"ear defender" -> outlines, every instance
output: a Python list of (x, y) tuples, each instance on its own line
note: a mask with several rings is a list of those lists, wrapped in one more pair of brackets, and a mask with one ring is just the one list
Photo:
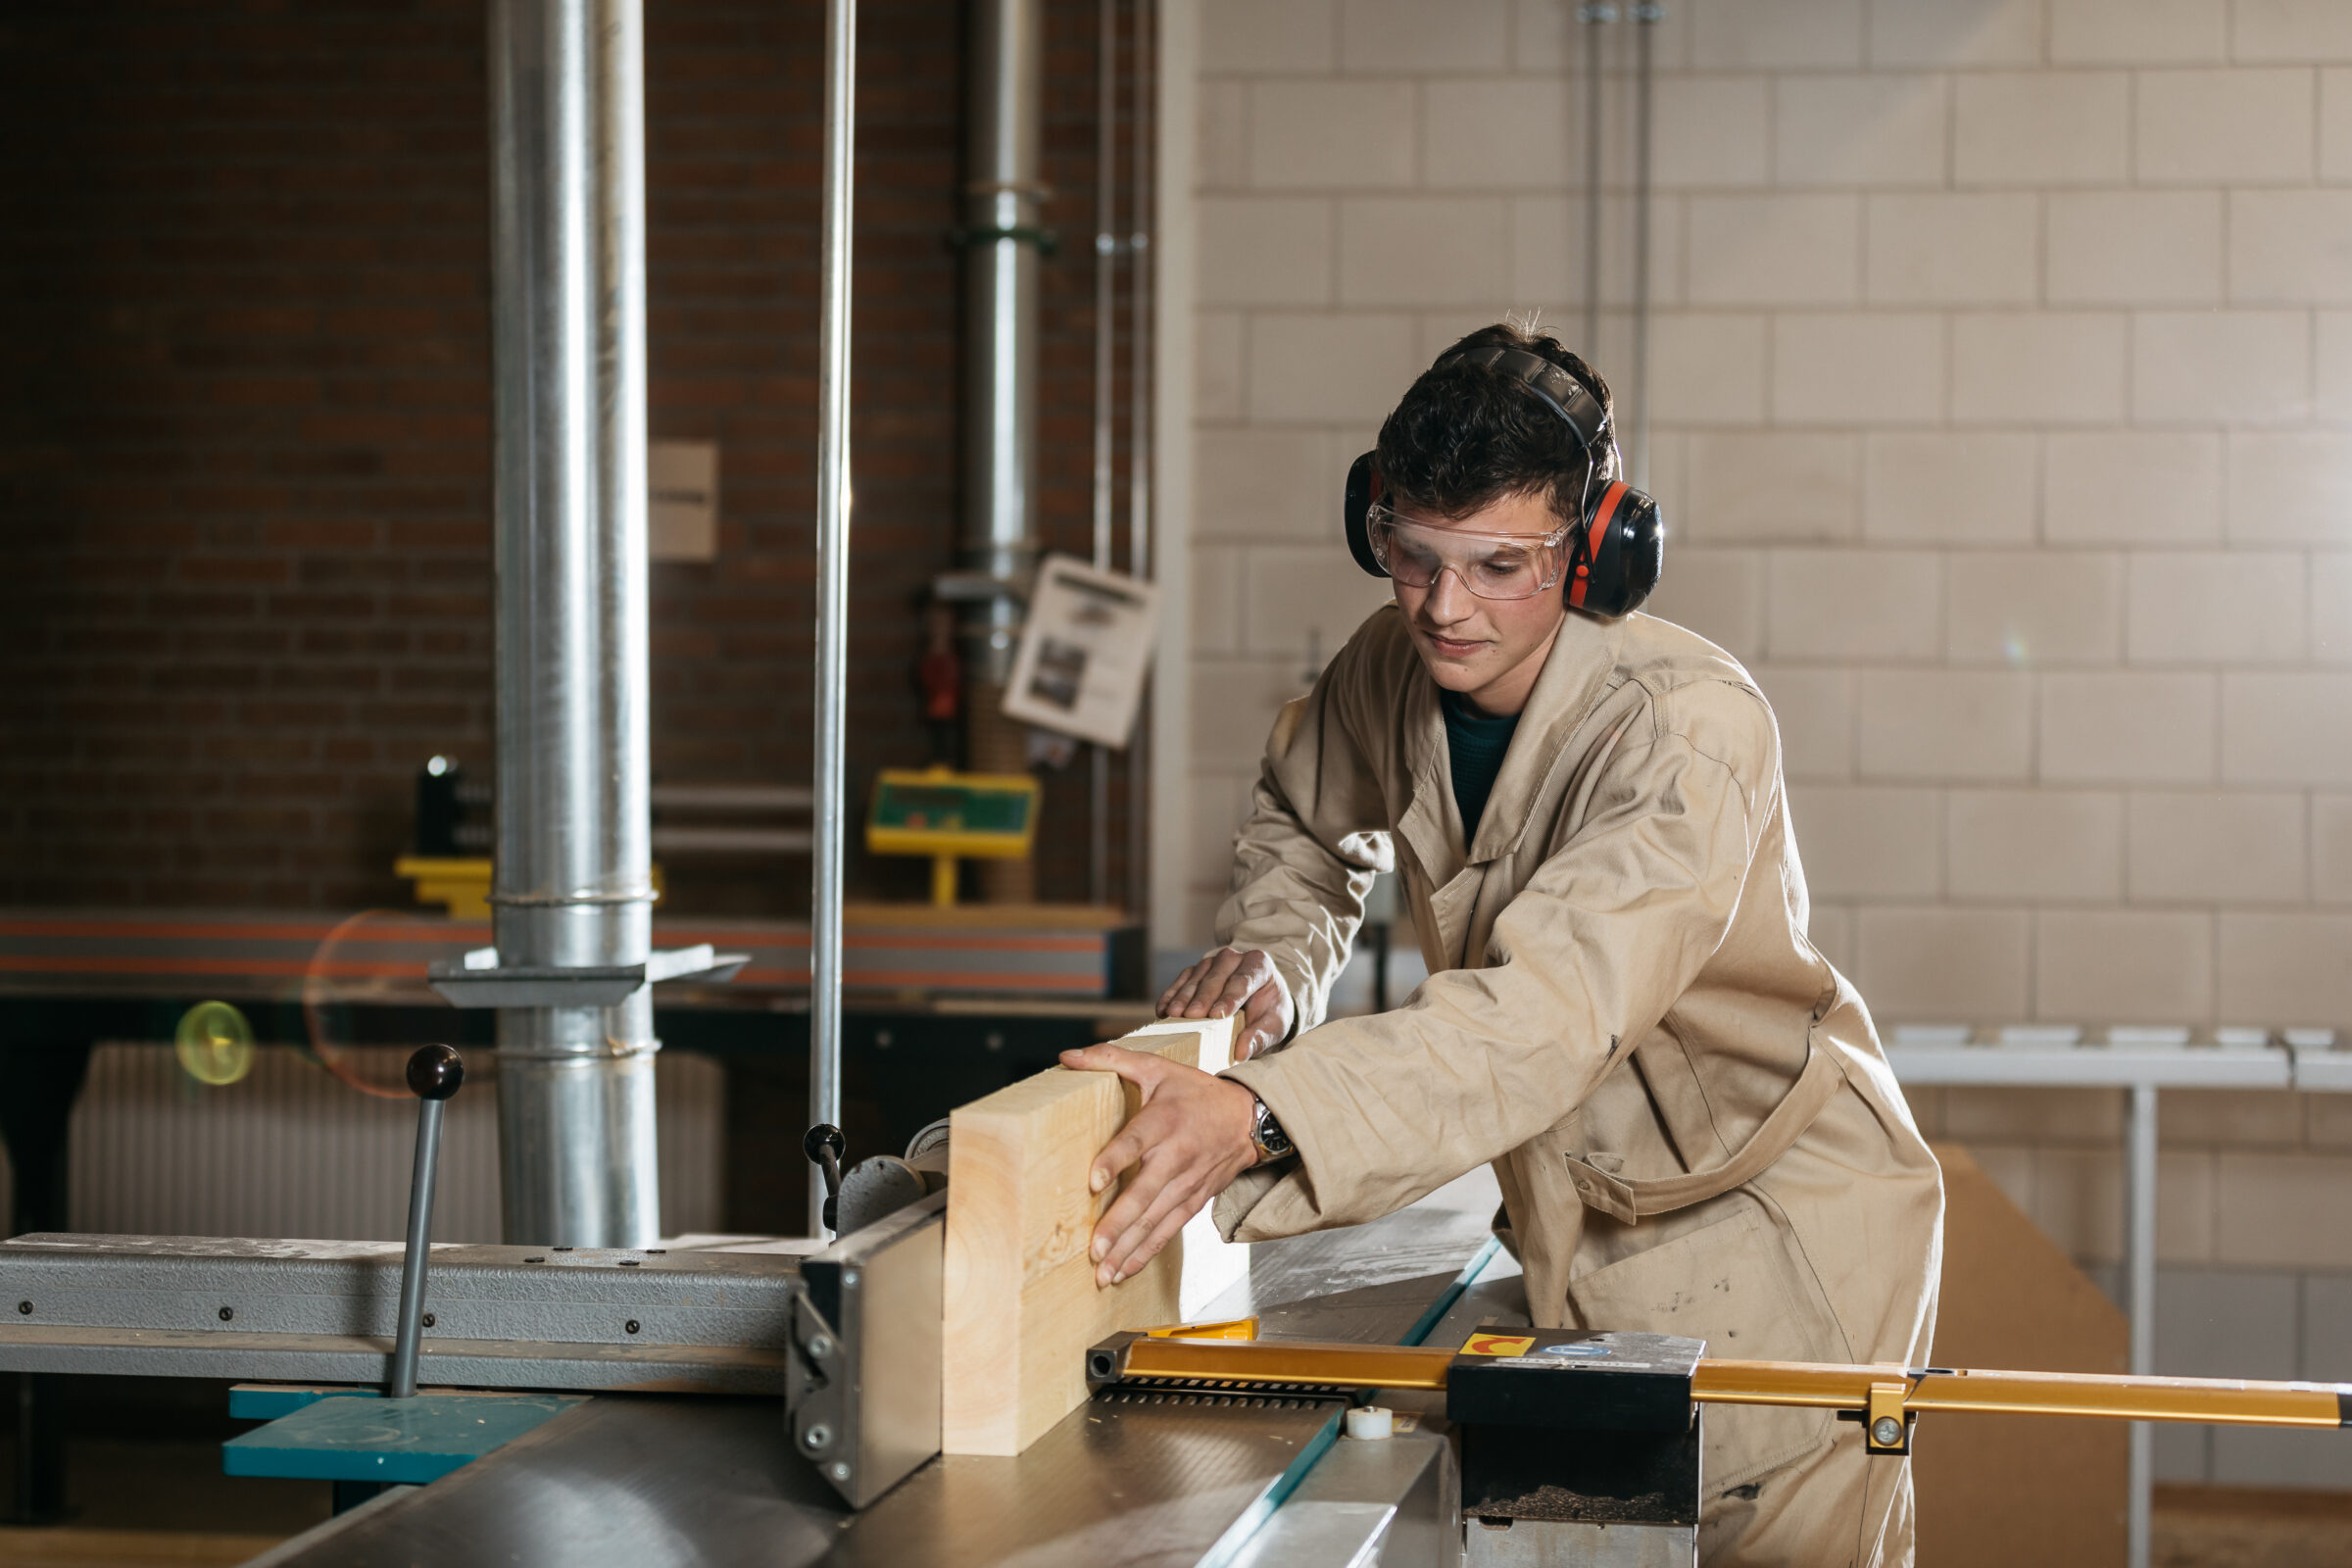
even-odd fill
[(1375, 453), (1367, 452), (1357, 458), (1348, 469), (1344, 500), (1344, 515), (1346, 538), (1354, 561), (1367, 574), (1385, 579), (1389, 574), (1379, 563), (1370, 544), (1368, 528), (1368, 510), (1380, 497), (1381, 487)]
[(1567, 602), (1571, 607), (1613, 617), (1631, 612), (1646, 600), (1662, 573), (1663, 526), (1655, 500), (1620, 481), (1611, 481), (1602, 492), (1567, 578)]
[[(1588, 511), (1571, 537), (1571, 560), (1562, 582), (1567, 606), (1609, 617), (1628, 615), (1645, 601), (1663, 574), (1663, 523), (1656, 500), (1617, 479), (1589, 494)], [(1608, 418), (1592, 392), (1567, 371), (1536, 354), (1494, 347), (1462, 355), (1520, 381), (1567, 424), (1590, 460), (1599, 453), (1607, 434)], [(1344, 498), (1344, 528), (1351, 556), (1363, 570), (1374, 577), (1389, 577), (1374, 556), (1369, 538), (1368, 514), (1383, 492), (1375, 452), (1368, 452), (1356, 458), (1348, 474)]]

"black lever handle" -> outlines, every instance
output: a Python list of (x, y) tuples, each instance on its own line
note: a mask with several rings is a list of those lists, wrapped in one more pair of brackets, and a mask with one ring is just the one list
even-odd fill
[(810, 1128), (804, 1138), (804, 1152), (808, 1158), (820, 1167), (826, 1187), (826, 1194), (821, 1212), (821, 1220), (827, 1231), (838, 1231), (838, 1208), (842, 1180), (842, 1159), (846, 1152), (846, 1140), (838, 1127), (820, 1123)]
[(465, 1075), (464, 1059), (456, 1050), (444, 1045), (428, 1045), (414, 1053), (406, 1065), (406, 1082), (420, 1103), (395, 1342), (387, 1390), (388, 1397), (403, 1398), (415, 1396), (430, 1226), (435, 1194), (438, 1147), (446, 1102), (461, 1089)]

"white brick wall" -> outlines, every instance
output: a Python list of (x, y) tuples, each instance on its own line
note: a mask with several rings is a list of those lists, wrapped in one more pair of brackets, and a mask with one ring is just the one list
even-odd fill
[[(1658, 607), (1748, 659), (1784, 709), (1791, 777), (1844, 789), (1848, 808), (1796, 816), (1824, 916), (1852, 933), (1857, 955), (1894, 953), (1871, 907), (1949, 901), (2023, 920), (2021, 1006), (2128, 990), (2139, 958), (2094, 942), (2068, 959), (2101, 971), (2054, 985), (2039, 972), (2057, 917), (2157, 912), (2204, 931), (2167, 951), (2200, 964), (2198, 1020), (2352, 1020), (2352, 988), (2299, 981), (2292, 1006), (2238, 970), (2224, 916), (2316, 916), (2351, 906), (2352, 622), (2352, 9), (2321, 0), (1682, 0), (1658, 30), (1651, 473), (1674, 532)], [(1583, 35), (1564, 0), (1216, 0), (1199, 14), (1193, 501), (1196, 777), (1206, 799), (1231, 803), (1275, 705), (1381, 594), (1348, 566), (1334, 525), (1340, 475), (1406, 382), (1454, 333), (1510, 310), (1537, 309), (1573, 337), (1582, 326)], [(1630, 211), (1623, 25), (1610, 34), (1602, 369), (1626, 380)], [(1215, 844), (1190, 856), (1197, 907), (1217, 892)], [(1222, 838), (1213, 809), (1186, 809), (1194, 830)]]
[[(1658, 610), (1746, 660), (1779, 710), (1819, 942), (1857, 979), (1880, 1018), (2352, 1022), (2352, 5), (2343, 0), (1670, 0), (1659, 29), (1649, 473), (1672, 529)], [(1569, 0), (1211, 0), (1200, 14), (1195, 436), (1194, 798), (1162, 819), (1190, 834), (1192, 944), (1222, 887), (1223, 842), (1273, 710), (1380, 591), (1354, 574), (1336, 531), (1341, 477), (1404, 385), (1453, 334), (1530, 308), (1575, 342), (1583, 327), (1583, 36)], [(2165, 1256), (2183, 1267), (2275, 1270), (2292, 1301), (2297, 1268), (2352, 1269), (2352, 1235), (2298, 1216), (2352, 1213), (2352, 1102), (2274, 1097), (2272, 1110), (2203, 1121), (2180, 1095), (2166, 1152)], [(2088, 1261), (2114, 1257), (2110, 1100), (1931, 1097), (1931, 1124), (1970, 1141), (2044, 1224)], [(1616, 74), (1606, 95), (1602, 371), (1627, 384), (1631, 289), (1628, 98)], [(2167, 1451), (2176, 1474), (2259, 1475), (2263, 1451), (2191, 1434)], [(2352, 1339), (2297, 1364), (2352, 1362)]]

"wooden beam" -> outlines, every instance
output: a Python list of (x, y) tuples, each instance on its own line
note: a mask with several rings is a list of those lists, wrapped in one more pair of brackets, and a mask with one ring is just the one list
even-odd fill
[[(949, 1200), (945, 1266), (943, 1448), (948, 1453), (1015, 1455), (1086, 1399), (1083, 1351), (1111, 1333), (1179, 1321), (1185, 1243), (1174, 1241), (1139, 1273), (1108, 1289), (1096, 1288), (1089, 1247), (1093, 1226), (1122, 1188), (1117, 1182), (1100, 1196), (1087, 1191), (1091, 1162), (1136, 1108), (1139, 1093), (1113, 1074), (1054, 1068), (956, 1110), (951, 1116)], [(1230, 1064), (1233, 1019), (1161, 1021), (1112, 1043), (1217, 1072)]]

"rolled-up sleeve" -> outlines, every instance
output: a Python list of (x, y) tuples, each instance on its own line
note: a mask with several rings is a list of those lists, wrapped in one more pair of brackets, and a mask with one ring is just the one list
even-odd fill
[(1214, 918), (1215, 937), (1221, 945), (1266, 952), (1296, 1006), (1298, 1032), (1311, 1028), (1325, 1016), (1331, 985), (1348, 957), (1375, 873), (1393, 868), (1386, 805), (1351, 725), (1340, 710), (1354, 644), (1325, 673), (1308, 696), (1287, 705), (1272, 730), (1250, 812), (1237, 837), (1229, 893)]

